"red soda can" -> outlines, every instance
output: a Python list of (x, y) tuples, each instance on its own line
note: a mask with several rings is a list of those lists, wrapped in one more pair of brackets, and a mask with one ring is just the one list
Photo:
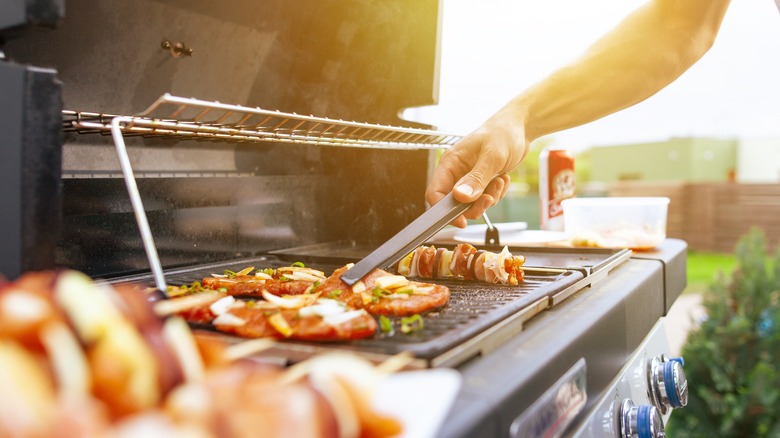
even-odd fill
[(564, 199), (574, 197), (575, 190), (574, 156), (570, 151), (563, 149), (543, 150), (540, 155), (539, 164), (540, 223), (541, 230), (563, 231), (563, 211), (561, 203)]

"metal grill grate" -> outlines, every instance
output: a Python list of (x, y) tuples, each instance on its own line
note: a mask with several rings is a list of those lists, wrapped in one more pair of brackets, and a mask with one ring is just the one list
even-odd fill
[[(450, 302), (443, 308), (424, 315), (424, 329), (406, 335), (397, 330), (391, 335), (379, 333), (372, 338), (356, 341), (326, 344), (331, 347), (371, 353), (378, 355), (390, 355), (410, 350), (416, 357), (435, 365), (444, 364), (453, 365), (438, 358), (459, 347), (479, 334), (510, 318), (526, 312), (519, 324), (550, 305), (547, 300), (553, 295), (573, 286), (585, 276), (579, 271), (566, 271), (562, 273), (533, 272), (528, 271), (524, 282), (517, 286), (497, 285), (455, 280), (447, 281), (438, 280), (432, 281), (448, 286), (451, 292)], [(165, 277), (169, 284), (180, 285), (202, 280), (214, 273), (221, 273), (226, 269), (237, 271), (250, 266), (258, 268), (288, 266), (290, 262), (276, 259), (262, 258), (227, 262), (168, 272)], [(340, 265), (306, 264), (311, 267), (322, 270), (328, 275)], [(137, 281), (151, 283), (151, 275), (126, 277), (120, 281)], [(462, 361), (469, 352), (447, 360)], [(300, 345), (304, 343), (290, 341), (289, 345)]]

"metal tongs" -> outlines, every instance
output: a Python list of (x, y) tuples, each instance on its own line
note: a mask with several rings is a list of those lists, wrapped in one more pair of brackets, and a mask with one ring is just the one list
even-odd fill
[(462, 203), (454, 199), (454, 194), (450, 193), (395, 235), (341, 275), (341, 280), (350, 285), (354, 284), (376, 268), (390, 266), (397, 262), (449, 223), (467, 210), (474, 203)]

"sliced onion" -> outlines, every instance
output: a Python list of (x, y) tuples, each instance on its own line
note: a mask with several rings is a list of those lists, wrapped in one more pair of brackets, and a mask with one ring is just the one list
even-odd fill
[(407, 299), (411, 296), (407, 294), (391, 294), (389, 295), (385, 295), (384, 298), (391, 299), (391, 300), (400, 299)]
[(220, 315), (213, 320), (212, 324), (216, 326), (241, 326), (246, 325), (247, 321), (233, 314), (229, 313), (224, 314)]
[(5, 292), (0, 303), (2, 310), (0, 313), (6, 315), (5, 318), (13, 318), (14, 320), (32, 323), (43, 320), (50, 315), (53, 309), (50, 303), (42, 297), (31, 293), (20, 290), (11, 290)]
[(409, 275), (413, 277), (415, 277), (419, 275), (418, 265), (419, 263), (420, 255), (421, 251), (422, 253), (423, 247), (418, 247), (414, 252), (411, 263), (410, 264), (410, 270)]
[(233, 296), (226, 296), (221, 298), (210, 305), (209, 308), (212, 313), (217, 316), (221, 315), (227, 312), (234, 305), (236, 301)]
[(452, 273), (450, 267), (452, 261), (453, 255), (453, 251), (445, 250), (441, 257), (440, 265), (439, 270), (439, 277), (447, 277), (452, 276)]
[[(181, 317), (171, 317), (166, 320), (163, 329), (163, 337), (166, 343), (176, 356), (186, 381), (190, 382), (202, 379), (204, 372), (204, 364), (192, 332), (186, 322)], [(216, 318), (218, 319), (230, 314), (225, 313)], [(214, 320), (215, 326), (217, 320)]]
[(261, 271), (259, 271), (254, 275), (264, 280), (269, 280), (273, 279), (273, 277), (266, 273)]
[(414, 255), (414, 250), (407, 255), (403, 258), (401, 260), (398, 264), (397, 270), (398, 274), (406, 276), (410, 275), (410, 268), (412, 259)]
[(222, 294), (215, 292), (203, 292), (182, 297), (159, 301), (154, 304), (153, 310), (157, 315), (164, 316), (175, 314), (203, 305), (215, 302), (224, 296)]
[(374, 283), (376, 287), (387, 290), (391, 290), (400, 288), (409, 284), (409, 280), (405, 277), (401, 275), (387, 275), (385, 276), (377, 277)]
[(283, 276), (291, 280), (310, 281), (314, 282), (315, 281), (322, 281), (325, 277), (318, 276), (305, 272), (295, 272), (285, 273), (284, 272)]
[(355, 283), (352, 287), (352, 291), (355, 293), (362, 293), (366, 291), (366, 287), (362, 280), (360, 280)]
[(337, 314), (324, 317), (324, 322), (329, 325), (336, 326), (340, 325), (353, 319), (366, 315), (366, 311), (364, 309), (360, 309)]
[(504, 246), (503, 250), (498, 254), (498, 258), (497, 265), (494, 269), (498, 282), (506, 284), (509, 279), (509, 273), (504, 269), (505, 264), (505, 260), (512, 257), (512, 255), (509, 251), (507, 246)]
[(48, 355), (59, 387), (59, 391), (63, 394), (81, 397), (89, 395), (91, 386), (91, 377), (88, 362), (80, 344), (72, 332), (65, 324), (58, 322), (46, 324), (41, 333), (41, 340)]
[(280, 297), (272, 294), (263, 289), (261, 293), (266, 301), (275, 305), (280, 308), (289, 309), (294, 309), (303, 307), (312, 303), (318, 298), (319, 294), (306, 294)]
[(95, 342), (124, 318), (112, 300), (111, 295), (115, 293), (110, 286), (93, 283), (91, 278), (84, 274), (76, 271), (66, 271), (59, 275), (54, 292), (55, 299), (58, 304), (68, 316), (80, 339), (87, 344)]
[(346, 312), (346, 307), (341, 303), (337, 301), (328, 299), (319, 299), (316, 304), (301, 308), (298, 313), (302, 317), (306, 317), (317, 316), (326, 317)]
[(455, 248), (451, 257), (449, 268), (450, 272), (456, 275), (455, 273), (457, 265), (457, 261), (460, 257), (462, 253), (462, 245), (457, 245)]
[(285, 337), (290, 337), (292, 334), (292, 329), (287, 321), (281, 313), (276, 313), (269, 316), (268, 321), (272, 327)]
[(277, 271), (282, 272), (292, 272), (296, 273), (309, 275), (314, 277), (317, 279), (323, 280), (327, 278), (324, 272), (315, 269), (303, 267), (296, 267), (293, 266), (289, 267), (282, 267), (277, 269)]
[(427, 295), (434, 291), (436, 287), (432, 286), (415, 286), (412, 293), (415, 295)]

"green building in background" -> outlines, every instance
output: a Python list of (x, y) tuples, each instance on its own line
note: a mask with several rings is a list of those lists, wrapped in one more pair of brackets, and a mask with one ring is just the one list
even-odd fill
[(692, 182), (733, 181), (736, 173), (739, 141), (735, 139), (687, 138), (673, 138), (667, 141), (624, 145), (593, 147), (587, 151), (590, 166), (589, 179), (594, 182), (609, 183), (619, 181), (641, 180), (646, 181), (685, 181)]

